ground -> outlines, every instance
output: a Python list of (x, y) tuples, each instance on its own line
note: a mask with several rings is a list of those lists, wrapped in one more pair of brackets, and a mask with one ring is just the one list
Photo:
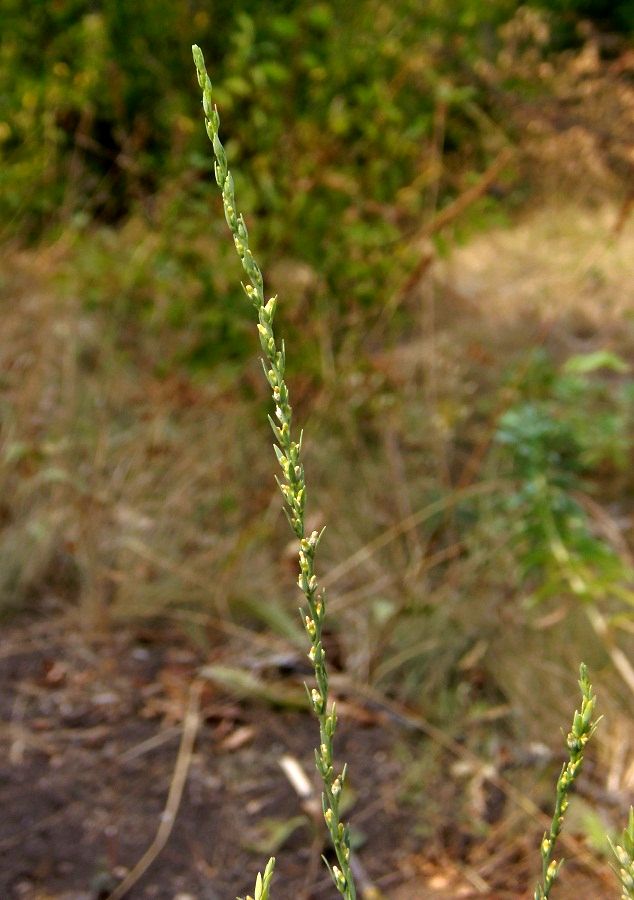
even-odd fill
[[(188, 693), (202, 660), (181, 640), (170, 643), (160, 631), (127, 631), (98, 640), (84, 638), (67, 617), (51, 621), (27, 621), (5, 629), (0, 665), (2, 715), (0, 789), (2, 807), (0, 897), (31, 900), (95, 900), (106, 897), (149, 847), (159, 824), (174, 771)], [(200, 700), (200, 723), (188, 765), (186, 786), (169, 841), (127, 896), (163, 900), (229, 898), (251, 890), (255, 873), (272, 851), (278, 855), (276, 898), (320, 898), (334, 895), (319, 854), (326, 851), (315, 825), (279, 766), (281, 758), (291, 756), (315, 785), (311, 763), (315, 724), (307, 713), (233, 700), (225, 692), (205, 683)], [(412, 726), (372, 704), (344, 703), (337, 752), (354, 761), (350, 810), (358, 839), (362, 881), (390, 898), (529, 897), (526, 886), (534, 876), (540, 821), (531, 821), (526, 833), (506, 840), (503, 825), (504, 792), (489, 784), (489, 832), (454, 813), (464, 805), (465, 781), (457, 775), (461, 748), (437, 748), (445, 762), (445, 778), (432, 785), (407, 781), (407, 751), (423, 754), (433, 738), (412, 733)], [(610, 896), (610, 872), (595, 862), (592, 876), (581, 846), (572, 847), (579, 860), (569, 860), (559, 897), (587, 896)], [(575, 877), (580, 877), (584, 894), (575, 892)]]

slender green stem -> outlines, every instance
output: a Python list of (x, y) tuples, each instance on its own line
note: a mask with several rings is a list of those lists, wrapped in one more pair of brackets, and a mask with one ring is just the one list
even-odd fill
[(333, 765), (333, 741), (337, 724), (335, 704), (329, 702), (328, 676), (322, 636), (326, 611), (326, 597), (323, 589), (319, 589), (314, 563), (316, 551), (323, 532), (314, 531), (307, 537), (305, 533), (306, 486), (303, 465), (301, 461), (302, 434), (296, 442), (292, 435), (292, 410), (285, 378), (285, 349), (283, 341), (277, 342), (273, 328), (277, 296), (265, 302), (262, 274), (249, 248), (248, 232), (242, 215), (237, 212), (234, 191), (234, 182), (228, 167), (225, 151), (219, 137), (219, 117), (217, 109), (212, 103), (212, 87), (200, 48), (194, 45), (192, 51), (202, 92), (207, 134), (213, 146), (215, 158), (214, 168), (216, 180), (221, 190), (226, 221), (233, 236), (236, 249), (248, 280), (243, 289), (257, 312), (260, 341), (265, 358), (263, 365), (265, 376), (271, 388), (275, 407), (275, 419), (268, 417), (277, 443), (273, 446), (284, 477), (278, 483), (286, 503), (286, 512), (292, 529), (298, 539), (299, 573), (298, 584), (304, 595), (306, 606), (302, 611), (302, 620), (310, 642), (309, 657), (314, 668), (315, 686), (308, 691), (310, 704), (319, 722), (320, 744), (315, 753), (316, 765), (323, 782), (322, 802), (325, 821), (331, 837), (338, 864), (329, 867), (337, 890), (347, 900), (355, 900), (356, 892), (350, 864), (350, 839), (348, 827), (341, 821), (340, 803), (347, 767), (336, 775)]
[(555, 808), (550, 828), (544, 835), (541, 846), (542, 870), (542, 879), (535, 889), (534, 900), (548, 900), (551, 889), (558, 875), (563, 861), (555, 861), (554, 855), (556, 844), (563, 825), (565, 815), (569, 802), (569, 794), (582, 766), (584, 748), (597, 727), (598, 721), (593, 720), (596, 703), (596, 699), (589, 681), (586, 665), (581, 663), (579, 683), (582, 696), (581, 711), (575, 711), (571, 730), (566, 741), (570, 759), (564, 764), (557, 782)]
[(619, 864), (619, 868), (618, 873), (621, 884), (622, 891), (620, 900), (634, 900), (634, 808), (630, 807), (627, 827), (624, 830), (621, 835), (620, 841), (617, 845), (612, 844), (612, 848)]

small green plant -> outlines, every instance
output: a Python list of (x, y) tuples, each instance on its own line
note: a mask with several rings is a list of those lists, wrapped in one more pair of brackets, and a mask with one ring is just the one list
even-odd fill
[(621, 900), (634, 900), (634, 808), (630, 807), (628, 822), (627, 826), (623, 831), (620, 840), (616, 845), (612, 844), (612, 848), (618, 861), (619, 867), (618, 873), (622, 886)]
[[(592, 499), (595, 478), (611, 474), (617, 486), (627, 471), (632, 447), (632, 380), (625, 377), (630, 367), (612, 352), (601, 350), (569, 358), (561, 368), (555, 369), (543, 355), (536, 358), (524, 389), (525, 399), (508, 410), (501, 418), (495, 440), (504, 450), (516, 488), (503, 500), (503, 522), (513, 513), (516, 554), (526, 576), (534, 578), (533, 601), (568, 595), (581, 602), (587, 619), (626, 684), (634, 693), (634, 668), (616, 643), (610, 628), (628, 626), (634, 604), (631, 561), (606, 538), (606, 528), (597, 528), (597, 518), (609, 519)], [(619, 614), (608, 621), (604, 613), (615, 607), (615, 600), (620, 605)]]
[(582, 766), (584, 749), (597, 727), (598, 721), (593, 719), (597, 700), (589, 680), (586, 666), (581, 663), (579, 684), (582, 696), (581, 711), (575, 711), (571, 729), (566, 740), (569, 756), (568, 761), (564, 764), (557, 782), (555, 808), (550, 828), (544, 835), (541, 846), (542, 870), (542, 878), (534, 893), (534, 900), (548, 900), (551, 889), (558, 875), (562, 862), (554, 858), (555, 849), (564, 821), (565, 814), (569, 803), (569, 794)]
[[(302, 433), (295, 442), (292, 431), (292, 410), (285, 378), (285, 347), (283, 341), (278, 343), (273, 328), (277, 296), (265, 302), (262, 274), (249, 248), (248, 232), (242, 215), (238, 213), (234, 193), (234, 181), (228, 167), (225, 151), (219, 137), (219, 114), (212, 102), (212, 88), (201, 49), (194, 44), (192, 50), (199, 83), (202, 90), (207, 133), (212, 143), (215, 157), (214, 169), (216, 180), (221, 190), (226, 220), (234, 239), (235, 247), (248, 280), (244, 290), (257, 312), (260, 342), (266, 360), (263, 364), (265, 376), (272, 390), (276, 420), (268, 416), (276, 440), (275, 453), (283, 473), (283, 480), (278, 482), (286, 504), (286, 514), (292, 529), (298, 540), (299, 574), (298, 583), (306, 602), (306, 608), (301, 611), (303, 623), (310, 643), (309, 658), (314, 668), (315, 686), (307, 691), (311, 707), (319, 722), (320, 743), (315, 752), (316, 765), (323, 782), (322, 800), (324, 817), (339, 865), (329, 867), (336, 888), (346, 900), (356, 900), (356, 891), (350, 864), (350, 830), (340, 819), (340, 799), (346, 775), (346, 767), (336, 775), (333, 763), (333, 741), (337, 724), (336, 705), (330, 702), (328, 679), (322, 633), (326, 611), (325, 591), (319, 589), (314, 560), (322, 533), (314, 531), (307, 537), (305, 532), (306, 485), (303, 465), (301, 461)], [(272, 878), (272, 866), (270, 862), (267, 871)]]
[(583, 600), (598, 600), (614, 595), (631, 604), (633, 599), (626, 585), (631, 575), (624, 560), (594, 529), (582, 501), (583, 496), (592, 494), (593, 481), (597, 475), (619, 477), (628, 468), (632, 445), (632, 400), (633, 382), (625, 377), (628, 367), (621, 358), (604, 350), (571, 357), (557, 370), (544, 355), (536, 356), (521, 391), (524, 396), (501, 416), (495, 439), (510, 467), (516, 487), (506, 500), (506, 511), (514, 516), (519, 559), (525, 574), (540, 576), (535, 600), (570, 591)]
[(248, 895), (246, 900), (269, 900), (270, 895), (269, 891), (274, 872), (275, 859), (271, 857), (264, 871), (264, 877), (258, 872), (254, 892), (254, 896)]

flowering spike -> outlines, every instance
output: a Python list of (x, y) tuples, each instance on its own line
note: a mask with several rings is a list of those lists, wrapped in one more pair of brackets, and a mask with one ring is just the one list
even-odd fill
[[(212, 90), (201, 49), (194, 45), (192, 51), (200, 86), (203, 90), (203, 105), (206, 129), (214, 151), (214, 174), (221, 189), (226, 222), (234, 238), (235, 247), (248, 280), (243, 290), (257, 311), (257, 326), (264, 358), (262, 362), (265, 376), (272, 390), (278, 423), (269, 415), (269, 422), (278, 445), (274, 449), (284, 477), (276, 480), (285, 499), (284, 511), (299, 542), (300, 573), (298, 581), (308, 607), (302, 619), (310, 644), (308, 655), (314, 667), (315, 687), (306, 687), (309, 702), (319, 722), (320, 743), (315, 755), (317, 767), (324, 784), (323, 802), (324, 818), (337, 858), (337, 865), (328, 866), (337, 890), (345, 900), (356, 900), (356, 891), (350, 863), (349, 829), (340, 821), (339, 798), (345, 776), (345, 766), (341, 775), (335, 779), (332, 763), (336, 716), (334, 704), (329, 714), (328, 678), (321, 638), (325, 609), (325, 595), (316, 596), (317, 578), (314, 568), (315, 551), (323, 533), (312, 532), (310, 538), (305, 537), (306, 484), (301, 456), (303, 439), (303, 431), (295, 443), (291, 433), (292, 413), (287, 386), (284, 380), (286, 353), (284, 341), (276, 342), (273, 326), (278, 297), (271, 297), (265, 304), (262, 274), (250, 250), (248, 230), (242, 214), (236, 208), (233, 178), (229, 169), (225, 150), (219, 136), (219, 118), (216, 107), (212, 103)], [(275, 860), (271, 860), (263, 876), (257, 875), (254, 900), (267, 900)]]
[(569, 759), (563, 766), (557, 783), (555, 808), (549, 832), (544, 833), (540, 848), (542, 861), (542, 878), (536, 887), (533, 900), (548, 900), (551, 889), (559, 873), (563, 861), (555, 861), (554, 856), (555, 847), (562, 828), (569, 801), (569, 794), (582, 765), (584, 747), (596, 729), (599, 720), (593, 720), (596, 703), (596, 699), (590, 683), (586, 665), (581, 663), (579, 685), (582, 696), (581, 711), (575, 711), (571, 731), (565, 740), (569, 751)]

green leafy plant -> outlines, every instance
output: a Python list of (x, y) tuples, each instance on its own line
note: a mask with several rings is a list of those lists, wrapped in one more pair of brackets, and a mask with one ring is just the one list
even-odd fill
[(225, 151), (219, 136), (219, 114), (212, 102), (212, 88), (201, 49), (194, 44), (192, 48), (199, 84), (202, 89), (207, 134), (212, 143), (215, 157), (214, 169), (216, 180), (221, 190), (226, 220), (234, 239), (235, 247), (248, 280), (243, 290), (257, 312), (260, 341), (265, 358), (263, 366), (265, 376), (271, 388), (275, 407), (275, 419), (268, 417), (276, 440), (275, 453), (283, 474), (283, 480), (278, 482), (286, 504), (286, 514), (290, 525), (298, 540), (299, 575), (298, 583), (307, 604), (302, 613), (303, 623), (310, 643), (309, 658), (314, 667), (315, 687), (307, 690), (311, 707), (319, 722), (320, 743), (315, 752), (316, 765), (322, 779), (324, 791), (322, 797), (324, 817), (339, 865), (329, 866), (336, 889), (347, 900), (355, 900), (356, 892), (350, 862), (350, 832), (340, 817), (340, 801), (346, 775), (346, 767), (336, 775), (333, 763), (333, 741), (337, 724), (336, 704), (330, 703), (328, 677), (322, 634), (326, 611), (326, 595), (319, 587), (315, 567), (315, 556), (323, 531), (305, 535), (306, 483), (301, 456), (303, 434), (294, 441), (292, 429), (292, 410), (285, 378), (286, 356), (284, 342), (277, 342), (273, 327), (278, 297), (265, 300), (262, 274), (249, 247), (248, 231), (243, 216), (237, 211), (233, 178), (229, 170)]
[(531, 599), (537, 602), (568, 595), (578, 600), (594, 632), (625, 683), (634, 693), (634, 669), (612, 634), (613, 627), (628, 627), (634, 605), (633, 574), (629, 558), (599, 525), (610, 518), (592, 497), (597, 479), (612, 479), (617, 487), (626, 475), (634, 437), (631, 402), (633, 386), (625, 360), (606, 350), (570, 357), (558, 368), (542, 353), (535, 355), (520, 392), (525, 396), (501, 416), (494, 442), (503, 449), (502, 463), (514, 486), (497, 506), (501, 525), (511, 518), (516, 558), (531, 589)]
[(616, 478), (627, 469), (634, 436), (631, 411), (633, 382), (625, 376), (629, 368), (620, 357), (605, 350), (569, 358), (558, 370), (542, 355), (536, 357), (525, 381), (524, 398), (500, 417), (495, 440), (510, 465), (510, 473), (516, 484), (516, 490), (506, 496), (506, 512), (514, 516), (517, 545), (524, 574), (538, 576), (539, 581), (533, 597), (539, 599), (570, 591), (582, 599), (597, 601), (612, 595), (631, 605), (634, 599), (626, 584), (631, 574), (625, 561), (594, 528), (582, 499), (592, 492), (593, 479), (599, 474)]

